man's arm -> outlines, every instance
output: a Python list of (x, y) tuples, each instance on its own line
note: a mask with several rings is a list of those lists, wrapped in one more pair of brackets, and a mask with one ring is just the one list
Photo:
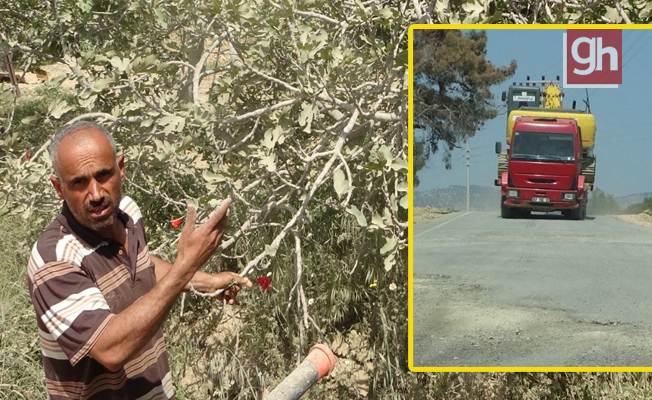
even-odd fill
[[(119, 371), (135, 353), (144, 347), (161, 327), (178, 296), (184, 289), (200, 267), (213, 255), (222, 237), (226, 224), (226, 216), (230, 200), (226, 199), (204, 225), (195, 228), (196, 212), (193, 206), (189, 205), (186, 222), (179, 241), (177, 259), (169, 267), (167, 272), (157, 283), (153, 289), (111, 320), (90, 351), (90, 355), (111, 371)], [(225, 275), (218, 283), (227, 286), (233, 278), (240, 284), (246, 284), (245, 279), (232, 272), (233, 277)]]
[[(234, 272), (223, 272), (216, 274), (212, 274), (201, 271), (197, 271), (194, 275), (190, 282), (196, 290), (202, 293), (211, 293), (230, 284), (232, 279), (236, 279), (238, 284), (226, 290), (216, 298), (220, 300), (225, 296), (230, 305), (234, 303), (234, 299), (240, 289), (240, 285), (243, 283), (250, 287), (249, 279), (244, 276), (244, 282), (238, 281)], [(163, 279), (174, 265), (154, 255), (150, 255), (155, 267), (155, 274), (158, 283)], [(183, 290), (189, 291), (189, 283)]]

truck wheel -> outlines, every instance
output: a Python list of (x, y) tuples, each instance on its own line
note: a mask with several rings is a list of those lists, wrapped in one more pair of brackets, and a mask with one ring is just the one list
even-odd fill
[(578, 208), (576, 209), (570, 210), (569, 214), (571, 219), (576, 220), (584, 220), (586, 215), (586, 202), (587, 201), (583, 200), (578, 203)]
[(501, 217), (504, 218), (512, 218), (513, 216), (513, 210), (509, 207), (504, 204), (505, 198), (506, 197), (502, 197), (501, 202)]

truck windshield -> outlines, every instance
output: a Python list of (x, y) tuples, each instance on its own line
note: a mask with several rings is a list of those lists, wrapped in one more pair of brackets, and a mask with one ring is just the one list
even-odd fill
[(556, 133), (532, 132), (515, 132), (512, 143), (512, 159), (565, 162), (574, 162), (574, 139), (573, 135)]
[(514, 92), (510, 92), (510, 101), (509, 110), (518, 109), (522, 107), (538, 107), (539, 105), (537, 100), (536, 92), (532, 91), (515, 90)]

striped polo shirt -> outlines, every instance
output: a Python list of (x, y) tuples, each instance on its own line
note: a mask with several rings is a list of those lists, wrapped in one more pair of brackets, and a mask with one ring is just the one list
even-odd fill
[(62, 211), (41, 235), (33, 247), (28, 264), (28, 286), (36, 314), (47, 389), (52, 400), (67, 399), (157, 399), (174, 399), (174, 393), (163, 334), (160, 329), (146, 346), (141, 349), (119, 372), (112, 372), (90, 356), (89, 352), (112, 318), (151, 290), (156, 283), (154, 265), (149, 255), (144, 227), (139, 208), (133, 200), (125, 196), (121, 200), (118, 218), (126, 226), (128, 251), (118, 242), (104, 238), (80, 225), (64, 202)]

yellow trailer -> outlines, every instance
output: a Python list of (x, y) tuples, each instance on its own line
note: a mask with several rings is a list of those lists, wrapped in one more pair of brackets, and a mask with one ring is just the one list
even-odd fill
[(554, 118), (575, 119), (581, 129), (582, 141), (582, 146), (583, 150), (594, 147), (595, 143), (595, 136), (596, 128), (595, 117), (591, 114), (577, 110), (571, 109), (560, 109), (522, 108), (511, 111), (507, 119), (506, 140), (507, 144), (511, 146), (511, 141), (513, 134), (514, 121), (519, 117)]

